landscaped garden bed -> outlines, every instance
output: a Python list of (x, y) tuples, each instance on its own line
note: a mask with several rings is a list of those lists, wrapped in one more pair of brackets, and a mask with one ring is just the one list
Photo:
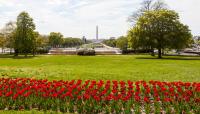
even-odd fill
[(147, 82), (143, 81), (117, 81), (113, 80), (103, 81), (101, 80), (97, 81), (85, 80), (87, 81), (77, 80), (72, 80), (68, 81), (62, 80), (59, 81), (55, 80), (51, 81), (45, 80), (40, 80), (25, 78), (0, 78), (0, 110), (27, 110), (54, 111), (72, 113), (113, 113), (128, 113), (126, 114), (135, 113), (137, 114), (142, 113), (150, 114), (148, 113), (158, 113), (156, 114), (165, 113), (192, 113), (196, 114), (200, 113), (200, 82), (169, 82), (151, 81)]

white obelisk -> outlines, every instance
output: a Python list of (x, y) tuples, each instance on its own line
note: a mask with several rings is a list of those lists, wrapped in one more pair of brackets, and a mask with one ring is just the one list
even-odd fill
[(96, 27), (96, 40), (98, 40), (98, 24)]

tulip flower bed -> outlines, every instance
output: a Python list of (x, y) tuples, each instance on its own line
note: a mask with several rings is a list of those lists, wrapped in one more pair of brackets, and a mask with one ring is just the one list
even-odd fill
[(140, 81), (135, 82), (129, 81), (101, 81), (84, 81), (80, 80), (62, 81), (64, 80), (56, 81), (40, 80), (25, 78), (19, 78), (15, 79), (9, 78), (0, 78), (0, 110), (28, 110), (35, 109), (45, 111), (55, 111), (72, 113), (76, 112), (81, 113), (114, 113), (118, 114), (123, 112), (128, 114), (133, 113), (139, 114), (140, 113), (158, 113), (156, 114), (165, 113), (191, 113), (200, 114), (200, 83), (198, 82), (189, 83), (181, 82), (170, 82), (148, 81), (150, 82)]

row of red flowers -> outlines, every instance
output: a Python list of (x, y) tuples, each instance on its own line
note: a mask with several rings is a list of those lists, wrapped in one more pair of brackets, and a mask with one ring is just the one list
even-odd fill
[(91, 113), (119, 113), (123, 112), (128, 114), (133, 113), (163, 113), (161, 112), (170, 113), (200, 113), (200, 83), (198, 82), (188, 83), (190, 82), (169, 82), (151, 81), (147, 82), (143, 81), (139, 81), (135, 82), (131, 81), (109, 81), (93, 81), (89, 80), (85, 81), (80, 80), (62, 81), (64, 80), (56, 81), (40, 80), (25, 78), (0, 78), (0, 110), (8, 109), (12, 109), (17, 110), (24, 109), (28, 110), (33, 108), (37, 108), (39, 110), (50, 110), (66, 112)]

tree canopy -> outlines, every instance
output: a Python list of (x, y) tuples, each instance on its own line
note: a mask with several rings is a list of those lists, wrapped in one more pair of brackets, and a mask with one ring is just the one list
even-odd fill
[(102, 42), (107, 45), (112, 47), (116, 47), (116, 39), (112, 38), (105, 40)]
[(62, 45), (64, 46), (62, 47), (74, 47), (82, 45), (84, 42), (84, 41), (79, 38), (64, 38), (63, 41)]
[(14, 45), (15, 54), (16, 56), (20, 53), (26, 54), (25, 55), (26, 57), (28, 53), (33, 53), (34, 55), (35, 41), (35, 36), (34, 32), (35, 28), (35, 25), (32, 18), (31, 18), (27, 12), (22, 12), (18, 15), (17, 20), (17, 24), (16, 22), (17, 27), (15, 32)]
[(1, 32), (0, 35), (0, 46), (2, 49), (2, 54), (3, 52), (3, 48), (5, 47), (6, 41), (6, 40), (3, 34)]
[(135, 25), (128, 33), (129, 41), (132, 47), (135, 48), (148, 48), (146, 49), (154, 48), (158, 49), (158, 57), (161, 58), (162, 54), (162, 50), (166, 48), (175, 49), (180, 49), (186, 47), (191, 40), (192, 36), (188, 27), (180, 22), (179, 19), (178, 13), (174, 11), (165, 9), (160, 9), (162, 10), (154, 10), (145, 12), (144, 14), (140, 16)]
[(120, 48), (122, 50), (127, 50), (128, 46), (128, 42), (127, 37), (122, 36), (118, 38), (116, 42), (116, 47)]
[(7, 22), (9, 23), (6, 23), (1, 32), (2, 32), (2, 33), (6, 40), (5, 45), (6, 47), (13, 48), (14, 39), (14, 35), (13, 34), (16, 29), (16, 23), (11, 21)]
[(61, 33), (57, 32), (51, 32), (49, 36), (49, 44), (53, 47), (60, 47), (63, 41), (63, 35)]

